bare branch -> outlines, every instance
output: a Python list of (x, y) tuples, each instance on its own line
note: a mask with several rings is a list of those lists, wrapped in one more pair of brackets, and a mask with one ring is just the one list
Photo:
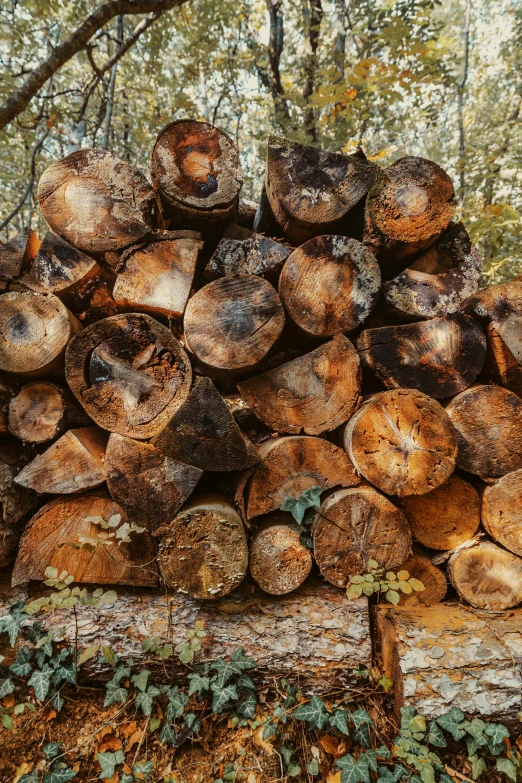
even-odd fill
[(31, 159), (31, 165), (30, 178), (22, 196), (18, 203), (0, 225), (0, 230), (4, 229), (19, 212), (22, 208), (31, 192), (36, 178), (36, 156), (41, 149), (50, 132), (50, 128), (48, 127), (42, 137), (37, 142), (32, 152)]

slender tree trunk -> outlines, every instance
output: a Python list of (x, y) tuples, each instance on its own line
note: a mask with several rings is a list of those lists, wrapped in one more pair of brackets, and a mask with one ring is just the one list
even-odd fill
[(304, 76), (303, 97), (306, 101), (306, 105), (304, 115), (304, 122), (309, 140), (313, 143), (318, 142), (317, 135), (316, 119), (313, 106), (310, 103), (310, 99), (314, 92), (315, 88), (315, 78), (317, 67), (317, 51), (319, 43), (320, 31), (320, 27), (323, 14), (321, 0), (307, 0), (305, 8), (305, 14), (308, 20), (306, 44), (306, 53), (304, 71)]
[(333, 22), (334, 36), (333, 55), (338, 74), (336, 78), (336, 82), (343, 82), (345, 75), (346, 39), (346, 0), (335, 0), (335, 14)]
[[(117, 63), (114, 63), (111, 69), (109, 85), (108, 97), (105, 121), (104, 135), (103, 140), (102, 147), (107, 150), (109, 149), (110, 139), (111, 124), (114, 105), (114, 99), (117, 70)], [(123, 42), (123, 16), (121, 15), (117, 16), (116, 30), (116, 41), (118, 48)]]
[(457, 86), (458, 112), (459, 138), (459, 190), (458, 197), (460, 209), (463, 207), (465, 191), (465, 174), (466, 160), (464, 118), (464, 94), (468, 75), (469, 65), (470, 31), (471, 0), (466, 0), (465, 18), (463, 26), (464, 58), (463, 72)]

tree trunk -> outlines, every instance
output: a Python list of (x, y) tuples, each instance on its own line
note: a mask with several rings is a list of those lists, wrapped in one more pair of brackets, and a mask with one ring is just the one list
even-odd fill
[(82, 149), (50, 166), (41, 177), (38, 188), (38, 199), (41, 212), (52, 230), (85, 253), (96, 253), (124, 248), (138, 241), (155, 227), (160, 209), (157, 195), (140, 172), (106, 151), (98, 149)]
[(449, 418), (438, 402), (417, 391), (400, 389), (372, 395), (349, 421), (344, 431), (344, 447), (359, 473), (384, 493), (401, 496), (427, 493), (444, 483), (454, 470), (457, 453), (457, 436)]
[(299, 527), (292, 523), (292, 516), (279, 511), (269, 515), (254, 535), (250, 544), (250, 572), (257, 585), (264, 591), (272, 595), (283, 595), (297, 589), (308, 576), (312, 567), (312, 558), (310, 549), (301, 543)]
[(282, 266), (292, 250), (286, 246), (270, 238), (233, 224), (228, 227), (205, 268), (205, 279), (208, 281), (237, 274), (259, 275), (264, 277), (272, 283), (276, 285)]
[(184, 336), (188, 350), (193, 353), (211, 374), (239, 374), (253, 370), (266, 356), (280, 336), (284, 325), (284, 311), (276, 291), (267, 281), (254, 275), (237, 275), (216, 280), (203, 287), (189, 301), (184, 316)]
[(31, 453), (18, 442), (13, 439), (4, 438), (0, 442), (0, 566), (6, 565), (14, 558), (14, 554), (29, 512), (38, 505), (37, 494), (15, 483), (15, 478), (23, 467), (31, 458)]
[(22, 388), (9, 404), (8, 419), (9, 432), (24, 442), (43, 443), (56, 439), (71, 427), (86, 426), (90, 420), (69, 393), (49, 382), (41, 381), (28, 384)]
[(489, 542), (483, 542), (471, 547), (458, 550), (451, 556), (448, 565), (449, 576), (460, 597), (475, 607), (493, 612), (500, 612), (511, 608), (522, 602), (522, 559)]
[(125, 511), (130, 518), (145, 526), (153, 535), (161, 525), (168, 525), (193, 491), (202, 474), (200, 469), (176, 461), (163, 454), (151, 444), (133, 440), (114, 433), (109, 438), (105, 459), (108, 487), (112, 497)]
[(16, 395), (19, 387), (15, 380), (6, 374), (0, 373), (0, 436), (5, 436), (9, 434), (8, 421), (8, 413), (10, 403)]
[(359, 483), (359, 479), (348, 457), (344, 451), (325, 439), (306, 436), (272, 438), (260, 445), (259, 451), (262, 461), (255, 467), (246, 488), (246, 513), (248, 520), (279, 509), (287, 497), (298, 498), (303, 490), (318, 486), (325, 490), (338, 486), (349, 487)]
[(447, 581), (445, 576), (441, 569), (434, 565), (429, 558), (414, 552), (400, 567), (398, 570), (406, 570), (409, 574), (409, 576), (417, 579), (423, 584), (425, 589), (421, 591), (412, 590), (409, 594), (400, 593), (400, 606), (414, 607), (419, 606), (431, 606), (442, 602), (447, 592)]
[(135, 313), (112, 316), (89, 326), (74, 338), (66, 350), (66, 378), (71, 389), (91, 418), (104, 429), (138, 439), (147, 439), (159, 433), (175, 412), (188, 396), (192, 378), (191, 364), (180, 343), (168, 329), (149, 316)]
[(0, 245), (0, 280), (4, 280), (9, 281), (20, 277), (34, 259), (38, 251), (41, 242), (29, 226), (19, 232), (8, 241)]
[(522, 557), (522, 470), (517, 470), (502, 477), (494, 484), (485, 488), (482, 500), (482, 522), (488, 533), (500, 544), (515, 554)]
[(307, 334), (318, 337), (325, 337), (354, 330), (366, 319), (376, 304), (380, 289), (381, 278), (379, 266), (374, 256), (357, 240), (335, 235), (314, 237), (292, 252), (283, 268), (279, 285), (279, 293), (289, 317)]
[(151, 241), (130, 248), (122, 254), (118, 274), (113, 291), (113, 297), (117, 304), (138, 311), (163, 314), (169, 317), (182, 318), (192, 287), (197, 261), (203, 245), (200, 234), (192, 231), (163, 232), (155, 232)]
[(358, 354), (349, 339), (340, 335), (311, 352), (260, 375), (238, 384), (238, 389), (251, 410), (274, 431), (292, 434), (304, 433), (314, 435), (334, 430), (350, 418), (358, 403), (361, 377)]
[(522, 401), (517, 395), (503, 388), (491, 385), (477, 385), (458, 394), (446, 407), (446, 411), (456, 429), (458, 441), (457, 466), (465, 470), (483, 477), (497, 477), (522, 468)]
[(411, 551), (411, 535), (404, 514), (385, 497), (368, 485), (354, 488), (335, 490), (324, 499), (314, 521), (313, 532), (314, 557), (324, 578), (338, 587), (347, 587), (350, 577), (368, 572), (368, 560), (373, 559), (384, 569), (389, 570), (401, 565)]
[(356, 343), (362, 360), (389, 389), (398, 387), (415, 389), (434, 398), (448, 398), (464, 390), (474, 382), (484, 363), (486, 352), (486, 339), (478, 324), (468, 315), (453, 315), (415, 323), (364, 330)]
[(259, 456), (255, 448), (249, 440), (245, 438), (229, 409), (210, 378), (200, 378), (187, 399), (166, 426), (153, 440), (153, 444), (164, 454), (171, 458), (207, 471), (228, 471), (241, 470), (251, 466), (259, 461)]
[[(23, 534), (12, 578), (13, 586), (35, 580), (44, 581), (47, 566), (57, 567), (59, 573), (65, 570), (74, 576), (74, 582), (97, 584), (127, 584), (137, 586), (157, 586), (157, 574), (154, 545), (148, 531), (130, 533), (130, 542), (126, 543), (117, 538), (105, 538), (109, 533), (121, 531), (127, 521), (119, 505), (102, 494), (90, 494), (81, 497), (59, 498), (48, 503), (31, 519)], [(116, 522), (120, 515), (120, 526), (105, 528), (91, 520)]]
[(248, 549), (246, 536), (242, 520), (232, 504), (219, 495), (210, 494), (194, 497), (168, 526), (159, 532), (162, 536), (159, 543), (158, 562), (161, 574), (166, 583), (176, 591), (184, 593), (193, 598), (206, 599), (220, 598), (234, 590), (242, 581), (248, 569)]

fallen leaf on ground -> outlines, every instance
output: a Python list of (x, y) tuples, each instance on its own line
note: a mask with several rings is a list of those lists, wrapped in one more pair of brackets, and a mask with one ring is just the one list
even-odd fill
[(25, 774), (27, 774), (31, 772), (34, 766), (32, 762), (23, 762), (15, 769), (15, 776), (12, 783), (18, 783), (19, 779)]
[(253, 738), (256, 745), (262, 749), (270, 756), (273, 752), (273, 746), (270, 738), (266, 739), (263, 739), (263, 734), (264, 728), (262, 725), (259, 729), (254, 732)]
[(13, 707), (16, 701), (16, 700), (13, 694), (8, 694), (2, 698), (2, 705), (7, 708), (9, 708)]
[(49, 704), (48, 704), (43, 708), (42, 715), (43, 719), (47, 721), (50, 721), (57, 717), (57, 713), (55, 709)]
[(99, 752), (116, 751), (122, 748), (122, 742), (117, 735), (113, 732), (107, 732), (103, 737), (103, 739), (99, 746)]
[(326, 779), (326, 783), (341, 783), (341, 771), (339, 771), (335, 773), (330, 773)]
[(126, 745), (126, 752), (132, 749), (133, 745), (138, 744), (142, 741), (144, 730), (142, 729), (137, 729), (131, 736)]
[(121, 727), (120, 731), (126, 739), (136, 732), (137, 728), (137, 721), (132, 721), (127, 724)]

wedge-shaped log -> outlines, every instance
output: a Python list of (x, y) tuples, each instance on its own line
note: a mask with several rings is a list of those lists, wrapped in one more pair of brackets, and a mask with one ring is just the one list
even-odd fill
[(444, 598), (446, 594), (448, 585), (445, 575), (442, 570), (432, 563), (429, 557), (414, 552), (397, 570), (406, 570), (410, 576), (420, 581), (424, 586), (424, 590), (418, 591), (414, 590), (410, 593), (405, 594), (401, 592), (400, 597), (400, 606), (431, 606), (441, 602)]
[(238, 388), (244, 400), (256, 416), (277, 432), (293, 434), (306, 433), (314, 436), (335, 429), (349, 419), (358, 404), (361, 380), (359, 356), (349, 338), (339, 335), (311, 352), (260, 375), (238, 384)]
[(309, 575), (312, 565), (312, 557), (310, 549), (303, 544), (300, 539), (300, 531), (290, 515), (283, 512), (275, 512), (266, 517), (253, 536), (250, 545), (250, 572), (253, 578), (262, 590), (272, 595), (281, 595), (291, 592), (299, 587)]
[(522, 468), (503, 476), (494, 484), (485, 488), (482, 499), (482, 522), (488, 533), (500, 544), (515, 554), (522, 557)]
[(259, 234), (237, 225), (233, 224), (228, 227), (205, 268), (205, 280), (210, 281), (222, 277), (238, 274), (261, 275), (274, 284), (277, 279), (282, 267), (290, 253), (292, 249), (269, 237)]
[(34, 259), (38, 251), (40, 245), (40, 241), (30, 227), (25, 227), (7, 242), (0, 244), (0, 280), (10, 281), (20, 277)]
[(54, 439), (61, 435), (69, 428), (89, 424), (89, 418), (76, 402), (70, 393), (47, 381), (37, 381), (24, 386), (14, 398), (9, 402), (8, 417), (9, 431), (16, 437), (25, 442), (38, 443), (45, 443)]
[(15, 439), (3, 437), (0, 441), (0, 566), (8, 564), (14, 557), (15, 551), (23, 530), (28, 515), (38, 504), (38, 498), (35, 492), (17, 484), (15, 480), (17, 476), (31, 458), (31, 452)]
[(482, 542), (472, 547), (459, 549), (451, 556), (448, 566), (449, 578), (460, 596), (474, 607), (494, 612), (499, 612), (513, 607), (522, 602), (522, 559), (490, 542)]

